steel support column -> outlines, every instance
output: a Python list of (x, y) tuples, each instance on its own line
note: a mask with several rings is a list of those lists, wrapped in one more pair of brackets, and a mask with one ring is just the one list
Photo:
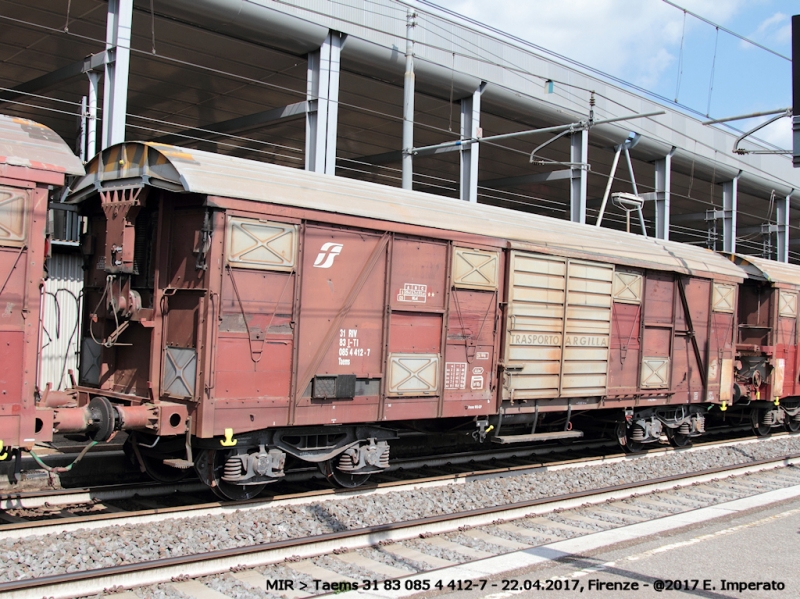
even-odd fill
[(655, 235), (657, 239), (669, 240), (670, 220), (671, 167), (671, 160), (675, 147), (671, 152), (662, 159), (655, 161)]
[(790, 202), (791, 196), (794, 190), (791, 190), (782, 201), (777, 201), (777, 229), (776, 233), (777, 257), (777, 261), (789, 263), (789, 244)]
[(733, 180), (723, 183), (723, 252), (734, 253), (736, 249), (737, 220), (738, 198), (738, 182), (739, 174)]
[(571, 135), (571, 154), (570, 161), (573, 165), (570, 190), (570, 221), (585, 224), (586, 220), (587, 185), (588, 141), (588, 130), (585, 129)]
[(128, 84), (130, 60), (130, 47), (132, 20), (133, 0), (109, 0), (108, 5), (106, 43), (107, 61), (105, 67), (104, 92), (102, 123), (102, 148), (125, 141), (125, 133)]
[(413, 156), (412, 152), (413, 146), (414, 108), (415, 80), (414, 67), (414, 28), (416, 24), (416, 12), (408, 8), (407, 17), (406, 62), (405, 69), (404, 82), (403, 128), (402, 133), (403, 154), (402, 161), (402, 189), (413, 189)]
[(331, 30), (319, 50), (308, 55), (307, 82), (307, 95), (308, 109), (306, 113), (306, 170), (332, 175), (335, 175), (335, 168), (338, 122), (338, 106), (340, 71), (340, 54), (346, 35)]
[[(464, 145), (460, 155), (460, 200), (477, 203), (478, 172), (479, 158), (479, 142)], [(470, 139), (480, 137), (480, 108), (481, 96), (487, 83), (483, 82), (475, 92), (470, 96), (461, 100), (461, 139)]]

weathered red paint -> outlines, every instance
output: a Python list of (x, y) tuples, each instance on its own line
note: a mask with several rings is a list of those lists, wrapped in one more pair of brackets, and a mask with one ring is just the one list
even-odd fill
[(63, 185), (64, 174), (3, 165), (0, 172), (5, 179), (2, 189), (24, 198), (25, 226), (23, 240), (5, 245), (0, 241), (0, 439), (5, 447), (32, 447), (36, 441), (46, 441), (52, 439), (52, 426), (45, 421), (53, 415), (48, 411), (37, 412), (34, 400), (38, 370), (39, 318), (41, 303), (40, 287), (44, 276), (45, 234), (47, 216), (48, 184)]

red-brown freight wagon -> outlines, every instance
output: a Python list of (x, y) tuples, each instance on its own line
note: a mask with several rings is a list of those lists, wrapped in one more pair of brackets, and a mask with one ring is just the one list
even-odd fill
[(47, 127), (30, 120), (0, 115), (0, 460), (8, 457), (10, 447), (32, 447), (36, 441), (50, 440), (52, 433), (52, 413), (47, 410), (41, 418), (36, 401), (37, 395), (38, 351), (40, 344), (40, 311), (46, 253), (46, 237), (48, 202), (51, 189), (63, 187), (66, 175), (84, 175), (83, 165), (61, 138)]
[(750, 422), (755, 432), (760, 435), (769, 434), (771, 427), (783, 425), (791, 432), (800, 432), (800, 353), (798, 349), (798, 294), (800, 290), (800, 267), (751, 256), (734, 255), (733, 260), (748, 272), (748, 278), (741, 287), (737, 339), (737, 359), (734, 388), (734, 401), (745, 411), (749, 412)]
[(52, 424), (59, 432), (85, 431), (101, 442), (120, 429), (132, 430), (132, 451), (143, 466), (157, 476), (194, 467), (202, 479), (224, 497), (247, 497), (282, 475), (286, 457), (319, 464), (338, 484), (355, 485), (388, 465), (390, 443), (404, 430), (435, 434), (457, 431), (501, 443), (582, 436), (572, 428), (576, 415), (592, 413), (632, 449), (668, 436), (679, 445), (702, 433), (706, 410), (732, 401), (738, 286), (748, 274), (732, 261), (706, 250), (548, 218), (202, 152), (149, 143), (128, 143), (111, 147), (93, 159), (69, 197), (90, 220), (82, 246), (87, 265), (84, 336), (79, 386), (58, 402), (73, 400), (75, 407), (54, 408)]

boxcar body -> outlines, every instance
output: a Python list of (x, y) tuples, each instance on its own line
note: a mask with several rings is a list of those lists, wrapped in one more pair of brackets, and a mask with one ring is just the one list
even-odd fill
[[(390, 444), (406, 430), (431, 435), (456, 431), (499, 444), (580, 437), (575, 420), (607, 428), (631, 451), (666, 437), (678, 446), (703, 433), (706, 412), (751, 397), (740, 384), (745, 366), (741, 356), (750, 310), (738, 299), (743, 280), (754, 289), (774, 290), (760, 267), (698, 248), (512, 211), (153, 143), (126, 143), (109, 148), (92, 160), (68, 197), (89, 220), (82, 246), (86, 262), (85, 323), (79, 386), (50, 398), (46, 431), (83, 432), (101, 442), (121, 429), (131, 431), (132, 454), (151, 475), (168, 478), (192, 468), (218, 493), (229, 498), (249, 497), (282, 475), (287, 458), (316, 463), (338, 484), (354, 486), (388, 465)], [(774, 342), (797, 360), (797, 329), (790, 341)], [(773, 363), (763, 383), (778, 384)], [(786, 325), (776, 320), (769, 323), (778, 334)], [(784, 380), (781, 393), (796, 393)]]
[(784, 425), (792, 432), (800, 431), (800, 353), (798, 349), (798, 293), (800, 289), (800, 267), (754, 257), (737, 255), (732, 258), (748, 272), (748, 278), (741, 287), (737, 337), (737, 359), (734, 388), (734, 399), (737, 404), (750, 406), (751, 423), (757, 434), (766, 435), (774, 425)]
[(8, 447), (32, 446), (36, 440), (49, 440), (52, 433), (52, 415), (47, 410), (43, 418), (39, 417), (36, 405), (41, 296), (45, 273), (47, 213), (50, 189), (63, 187), (66, 175), (84, 175), (83, 165), (61, 138), (48, 128), (33, 121), (0, 115), (0, 457), (8, 457)]

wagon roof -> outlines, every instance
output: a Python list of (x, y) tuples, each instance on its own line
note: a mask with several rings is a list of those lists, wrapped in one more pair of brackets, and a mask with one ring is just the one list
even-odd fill
[(749, 255), (734, 254), (732, 255), (735, 262), (748, 272), (749, 278), (760, 279), (771, 283), (792, 285), (800, 288), (800, 267), (791, 264), (779, 262)]
[(553, 253), (583, 257), (592, 257), (617, 264), (693, 274), (707, 277), (745, 279), (746, 272), (730, 260), (712, 251), (685, 244), (655, 239), (492, 206), (473, 204), (420, 192), (399, 189), (373, 183), (323, 175), (281, 166), (149, 142), (128, 142), (107, 148), (87, 165), (87, 175), (75, 183), (67, 202), (78, 203), (101, 188), (146, 184), (166, 189), (285, 205), (500, 238)]
[(53, 172), (74, 175), (83, 175), (85, 171), (82, 163), (60, 136), (47, 127), (37, 122), (22, 118), (0, 115), (0, 165), (30, 169), (31, 180), (37, 180), (36, 171)]

